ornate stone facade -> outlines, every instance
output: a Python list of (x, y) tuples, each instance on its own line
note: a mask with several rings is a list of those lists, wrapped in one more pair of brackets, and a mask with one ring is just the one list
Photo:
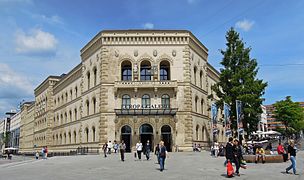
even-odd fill
[[(25, 139), (30, 132), (28, 123), (33, 122), (33, 147), (40, 148), (47, 145), (51, 151), (56, 152), (75, 150), (78, 146), (87, 147), (101, 148), (102, 144), (110, 140), (126, 140), (129, 151), (139, 140), (143, 141), (150, 140), (154, 146), (163, 139), (169, 150), (192, 150), (192, 143), (198, 143), (207, 148), (210, 141), (210, 106), (211, 102), (207, 97), (211, 92), (210, 86), (218, 81), (219, 73), (207, 63), (208, 49), (188, 31), (182, 30), (114, 30), (112, 31), (102, 31), (93, 38), (81, 51), (82, 62), (67, 74), (60, 76), (51, 76), (35, 89), (35, 114), (33, 121), (27, 119), (22, 127), (28, 127), (22, 131), (20, 151), (27, 152), (30, 148), (28, 144), (29, 138)], [(222, 133), (224, 128), (220, 126), (219, 141), (226, 141)], [(22, 113), (25, 117), (30, 107), (26, 107)]]

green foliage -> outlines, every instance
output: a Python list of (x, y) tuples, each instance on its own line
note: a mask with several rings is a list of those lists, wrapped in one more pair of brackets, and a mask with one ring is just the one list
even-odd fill
[[(293, 102), (290, 96), (287, 96), (285, 100), (283, 100), (279, 101), (274, 104), (275, 110), (274, 112), (275, 116), (274, 116), (277, 120), (282, 122), (285, 126), (285, 132), (288, 136), (289, 135), (294, 132), (298, 132), (304, 129), (304, 111), (300, 104), (296, 102)], [(289, 130), (292, 129), (293, 129), (293, 131)]]
[[(221, 50), (223, 57), (221, 63), (224, 67), (220, 69), (220, 82), (211, 87), (216, 94), (219, 99), (220, 100), (216, 101), (217, 106), (223, 108), (223, 104), (224, 102), (230, 105), (231, 107), (232, 128), (236, 130), (236, 100), (239, 100), (243, 102), (243, 106), (244, 118), (243, 123), (245, 130), (249, 133), (256, 130), (259, 120), (259, 116), (262, 111), (261, 109), (261, 105), (264, 99), (261, 98), (265, 91), (266, 85), (268, 84), (256, 78), (258, 72), (257, 63), (256, 59), (251, 59), (250, 54), (251, 48), (246, 48), (244, 44), (240, 38), (238, 33), (232, 28), (227, 32), (226, 37), (227, 42), (226, 45), (226, 50)], [(248, 122), (249, 126), (246, 126)]]

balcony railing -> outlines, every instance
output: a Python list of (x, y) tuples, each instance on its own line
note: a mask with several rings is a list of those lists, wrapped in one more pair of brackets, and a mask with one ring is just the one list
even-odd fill
[(177, 86), (177, 81), (175, 80), (171, 81), (116, 81), (115, 84), (115, 88), (149, 88), (176, 88)]

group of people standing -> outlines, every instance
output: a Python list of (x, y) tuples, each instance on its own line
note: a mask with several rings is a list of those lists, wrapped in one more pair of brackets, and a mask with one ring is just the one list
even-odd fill
[[(229, 137), (229, 141), (227, 142), (226, 149), (226, 159), (225, 166), (228, 162), (233, 163), (234, 163), (236, 167), (235, 174), (238, 176), (240, 176), (239, 170), (241, 166), (242, 161), (243, 161), (243, 154), (242, 149), (241, 147), (238, 139), (234, 139), (231, 137)], [(243, 167), (245, 168), (245, 166), (242, 166)]]
[(106, 159), (107, 155), (107, 154), (111, 154), (112, 150), (112, 148), (114, 149), (114, 153), (118, 153), (119, 150), (121, 156), (121, 160), (124, 161), (125, 158), (124, 153), (125, 155), (126, 145), (123, 139), (119, 145), (115, 139), (114, 141), (114, 145), (111, 141), (107, 142), (104, 143), (102, 148), (104, 153), (104, 156)]

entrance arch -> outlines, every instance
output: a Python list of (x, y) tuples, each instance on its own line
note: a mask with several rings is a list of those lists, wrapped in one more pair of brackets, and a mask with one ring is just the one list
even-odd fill
[(130, 126), (126, 125), (124, 125), (121, 129), (121, 140), (125, 140), (124, 141), (126, 145), (126, 152), (131, 152), (131, 135), (132, 131)]
[(139, 133), (140, 131), (140, 140), (142, 143), (144, 147), (145, 147), (148, 140), (149, 140), (151, 149), (149, 150), (153, 150), (153, 127), (149, 124), (143, 124), (142, 126), (141, 124), (139, 131), (140, 129)]
[(165, 147), (166, 145), (167, 151), (170, 151), (171, 153), (172, 148), (171, 150), (172, 142), (171, 127), (169, 125), (165, 125), (161, 127), (161, 138), (164, 142)]

